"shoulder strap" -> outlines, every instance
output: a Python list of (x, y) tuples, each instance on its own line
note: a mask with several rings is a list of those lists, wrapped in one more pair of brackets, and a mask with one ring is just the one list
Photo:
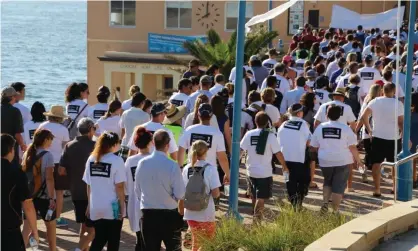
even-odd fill
[(262, 108), (264, 112), (266, 108), (266, 104), (262, 104), (261, 108)]
[(48, 151), (44, 151), (40, 152), (40, 153), (36, 155), (35, 159), (35, 163), (45, 155)]
[[(88, 105), (87, 103), (82, 109), (73, 120), (74, 122), (77, 121), (77, 120), (82, 113)], [(75, 123), (71, 123), (69, 128), (67, 129), (72, 129)]]

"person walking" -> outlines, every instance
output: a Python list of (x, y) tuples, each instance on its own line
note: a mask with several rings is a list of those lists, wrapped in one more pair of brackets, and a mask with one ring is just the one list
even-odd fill
[[(214, 200), (220, 196), (220, 191), (221, 183), (219, 179), (219, 175), (216, 167), (206, 162), (205, 157), (207, 156), (208, 146), (204, 140), (198, 140), (192, 143), (190, 151), (191, 158), (191, 163), (185, 166), (182, 173), (183, 179), (186, 188), (185, 199), (180, 201), (179, 206), (180, 214), (184, 215), (184, 220), (186, 220), (191, 230), (192, 236), (192, 251), (198, 251), (200, 247), (200, 241), (203, 237), (207, 240), (214, 237), (216, 224), (215, 221), (215, 205)], [(194, 208), (194, 198), (192, 194), (187, 192), (192, 190), (197, 186), (204, 187), (205, 196), (209, 197), (206, 208), (200, 209)], [(195, 178), (200, 179), (200, 182)]]
[(307, 148), (309, 145), (311, 134), (308, 123), (303, 120), (303, 106), (297, 103), (292, 105), (289, 109), (290, 116), (289, 120), (283, 123), (278, 130), (277, 139), (280, 147), (280, 151), (283, 155), (287, 167), (289, 172), (287, 180), (285, 179), (289, 200), (294, 208), (295, 209), (301, 209), (304, 197), (307, 195), (310, 182), (310, 165), (309, 160), (307, 157)]
[(286, 113), (288, 108), (292, 106), (294, 104), (299, 103), (301, 97), (305, 92), (305, 90), (306, 78), (302, 77), (298, 77), (296, 80), (296, 88), (290, 90), (284, 94), (283, 99), (280, 106), (280, 113), (282, 114)]
[[(186, 129), (191, 126), (199, 123), (198, 110), (201, 104), (208, 104), (210, 100), (209, 99), (206, 95), (202, 94), (200, 94), (196, 100), (195, 105), (193, 112), (189, 113), (186, 117), (183, 128)], [(218, 126), (218, 122), (216, 116), (212, 116), (210, 122), (210, 126), (217, 128)], [(232, 84), (229, 85), (233, 86)]]
[(105, 86), (102, 86), (98, 88), (97, 99), (98, 103), (88, 108), (88, 114), (87, 116), (95, 121), (95, 122), (102, 117), (103, 117), (108, 109), (109, 105), (108, 104), (108, 100), (110, 96), (110, 92), (109, 88)]
[(3, 250), (26, 251), (25, 245), (21, 231), (22, 220), (21, 213), (23, 209), (25, 215), (34, 239), (39, 243), (39, 238), (36, 219), (36, 213), (28, 186), (28, 180), (26, 176), (20, 168), (12, 163), (15, 156), (14, 152), (16, 141), (11, 135), (5, 134), (1, 134), (1, 180), (2, 184), (1, 195), (2, 196), (1, 229), (3, 236), (1, 243), (1, 249)]
[(141, 219), (141, 230), (146, 251), (159, 251), (161, 248), (161, 242), (163, 242), (167, 251), (174, 251), (181, 250), (181, 229), (183, 225), (182, 217), (178, 211), (178, 201), (184, 198), (185, 192), (185, 188), (180, 168), (177, 163), (167, 157), (170, 146), (171, 137), (167, 131), (163, 130), (157, 130), (153, 136), (153, 140), (155, 147), (155, 151), (149, 156), (142, 159), (138, 164), (135, 174), (135, 180), (134, 185), (135, 193), (140, 203), (140, 208), (143, 215)]
[(178, 106), (172, 105), (167, 108), (167, 113), (165, 118), (163, 122), (162, 123), (166, 129), (167, 128), (173, 134), (176, 144), (178, 144), (180, 136), (182, 135), (184, 130), (182, 126), (182, 122), (187, 111), (187, 108), (184, 106)]
[(177, 106), (181, 106), (185, 105), (187, 100), (189, 99), (189, 95), (191, 94), (192, 90), (192, 81), (186, 78), (182, 78), (178, 83), (178, 92), (173, 94), (169, 99), (169, 103), (173, 104)]
[(63, 148), (70, 139), (68, 129), (62, 125), (64, 119), (69, 118), (64, 112), (64, 107), (52, 105), (50, 111), (43, 113), (47, 117), (47, 121), (43, 123), (39, 126), (39, 129), (47, 129), (53, 134), (54, 138), (51, 146), (49, 150), (53, 157), (55, 165), (53, 174), (54, 174), (55, 185), (57, 205), (56, 204), (57, 226), (60, 227), (68, 226), (68, 222), (64, 218), (60, 218), (61, 213), (63, 208), (64, 191), (70, 189), (69, 179), (66, 172), (65, 167), (61, 167), (59, 164)]
[(269, 50), (267, 54), (269, 58), (265, 60), (262, 62), (262, 66), (270, 70), (271, 68), (272, 70), (277, 63), (278, 63), (276, 59), (279, 54), (277, 52), (275, 48), (273, 48)]
[(21, 82), (15, 82), (10, 85), (12, 87), (13, 87), (18, 94), (16, 97), (16, 101), (13, 106), (19, 109), (22, 115), (23, 122), (24, 124), (32, 120), (32, 117), (30, 112), (28, 108), (19, 102), (22, 101), (25, 99), (25, 85)]
[[(22, 169), (26, 174), (28, 178), (28, 184), (31, 191), (31, 195), (33, 199), (33, 203), (36, 211), (45, 224), (49, 251), (56, 251), (56, 218), (57, 214), (56, 207), (56, 194), (54, 190), (54, 156), (49, 150), (51, 147), (53, 142), (54, 136), (51, 131), (44, 129), (38, 129), (34, 135), (33, 143), (28, 148), (23, 157), (22, 164)], [(31, 219), (26, 217), (25, 218), (22, 233), (24, 241), (26, 246), (28, 242), (30, 234), (33, 229)]]
[(200, 82), (200, 89), (190, 95), (189, 98), (186, 103), (186, 106), (188, 110), (188, 113), (190, 113), (194, 111), (194, 109), (195, 103), (199, 95), (202, 94), (206, 95), (209, 99), (211, 99), (213, 95), (210, 91), (212, 80), (209, 76), (205, 75), (201, 77)]
[(96, 130), (93, 119), (88, 118), (83, 118), (78, 121), (77, 127), (80, 135), (73, 140), (67, 143), (64, 148), (60, 161), (60, 166), (64, 167), (70, 180), (70, 187), (71, 197), (74, 208), (75, 219), (80, 225), (78, 246), (75, 251), (87, 250), (90, 242), (92, 241), (94, 234), (93, 222), (86, 216), (86, 212), (88, 205), (87, 189), (85, 184), (82, 179), (85, 170), (85, 166), (88, 159), (94, 148), (95, 143), (92, 139), (95, 134)]
[(321, 208), (321, 213), (325, 213), (328, 212), (328, 205), (331, 198), (332, 202), (332, 207), (334, 212), (338, 212), (339, 208), (345, 189), (346, 188), (350, 170), (349, 165), (353, 164), (353, 159), (358, 163), (359, 167), (363, 167), (356, 147), (357, 143), (357, 139), (356, 136), (352, 130), (347, 124), (339, 122), (342, 108), (332, 103), (327, 109), (328, 122), (321, 123), (315, 130), (310, 143), (312, 151), (317, 153), (319, 163), (324, 177), (323, 198), (323, 205)]
[(137, 93), (140, 93), (140, 89), (139, 86), (135, 85), (132, 85), (129, 89), (129, 97), (131, 98), (122, 102), (122, 110), (125, 111), (131, 108), (132, 107), (131, 103), (132, 103), (133, 96)]
[(210, 92), (214, 95), (218, 94), (225, 86), (225, 79), (224, 75), (220, 74), (217, 74), (214, 79), (215, 84), (211, 89), (210, 87)]
[(39, 102), (34, 102), (31, 109), (31, 114), (32, 120), (24, 124), (24, 131), (23, 136), (25, 144), (27, 145), (31, 144), (33, 140), (33, 136), (36, 130), (40, 125), (42, 123), (46, 121), (46, 118), (44, 114), (46, 112), (45, 108), (43, 104)]
[(76, 127), (78, 120), (84, 117), (88, 117), (88, 105), (85, 100), (88, 98), (89, 92), (88, 85), (84, 83), (72, 83), (67, 89), (65, 94), (65, 98), (67, 114), (70, 119), (67, 125), (70, 135), (70, 140), (76, 137), (78, 132)]
[(107, 244), (107, 250), (119, 250), (120, 238), (123, 221), (126, 212), (124, 186), (125, 188), (126, 176), (123, 159), (115, 154), (120, 148), (119, 138), (117, 134), (111, 132), (102, 134), (98, 139), (92, 152), (85, 165), (85, 171), (83, 176), (83, 180), (87, 185), (87, 190), (88, 204), (86, 216), (92, 220), (94, 226), (95, 234), (89, 250), (92, 251), (101, 251)]
[(98, 126), (96, 134), (100, 135), (101, 134), (107, 131), (108, 132), (113, 132), (117, 134), (118, 134), (119, 138), (123, 138), (123, 132), (120, 123), (122, 109), (122, 105), (119, 100), (113, 100), (109, 105), (108, 109), (104, 115), (105, 116), (103, 116), (97, 120), (97, 126)]

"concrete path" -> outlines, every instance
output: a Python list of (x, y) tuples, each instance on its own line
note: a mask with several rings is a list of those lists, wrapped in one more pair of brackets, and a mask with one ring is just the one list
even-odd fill
[(373, 250), (375, 251), (391, 251), (395, 250), (402, 251), (418, 251), (418, 229), (414, 229), (416, 230), (411, 231), (396, 237), (380, 245)]

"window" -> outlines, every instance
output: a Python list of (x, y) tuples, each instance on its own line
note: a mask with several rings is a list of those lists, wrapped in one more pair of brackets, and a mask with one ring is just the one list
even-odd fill
[(136, 1), (134, 0), (120, 0), (118, 1), (111, 1), (110, 4), (110, 25), (115, 26), (135, 26), (136, 8)]
[(164, 76), (164, 80), (163, 84), (164, 92), (165, 96), (171, 96), (173, 92), (173, 77), (169, 76)]
[(192, 25), (192, 2), (190, 1), (167, 1), (166, 4), (166, 28), (179, 29), (191, 29)]
[[(236, 1), (232, 2), (227, 2), (226, 5), (226, 16), (225, 25), (226, 25), (225, 29), (228, 30), (236, 30), (237, 26), (238, 18), (238, 3), (239, 2)], [(253, 3), (251, 2), (246, 2), (246, 22), (248, 22), (253, 16)]]

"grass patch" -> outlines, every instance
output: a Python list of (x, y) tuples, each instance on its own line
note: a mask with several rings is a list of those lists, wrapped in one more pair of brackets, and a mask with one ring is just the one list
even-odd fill
[(217, 226), (215, 238), (210, 240), (202, 240), (202, 251), (234, 251), (240, 249), (246, 251), (297, 251), (301, 250), (330, 231), (352, 219), (353, 216), (331, 214), (324, 216), (320, 216), (318, 212), (306, 210), (299, 212), (295, 212), (289, 205), (280, 206), (280, 213), (273, 216), (268, 221), (258, 225), (247, 225), (241, 224), (233, 219), (222, 218)]

